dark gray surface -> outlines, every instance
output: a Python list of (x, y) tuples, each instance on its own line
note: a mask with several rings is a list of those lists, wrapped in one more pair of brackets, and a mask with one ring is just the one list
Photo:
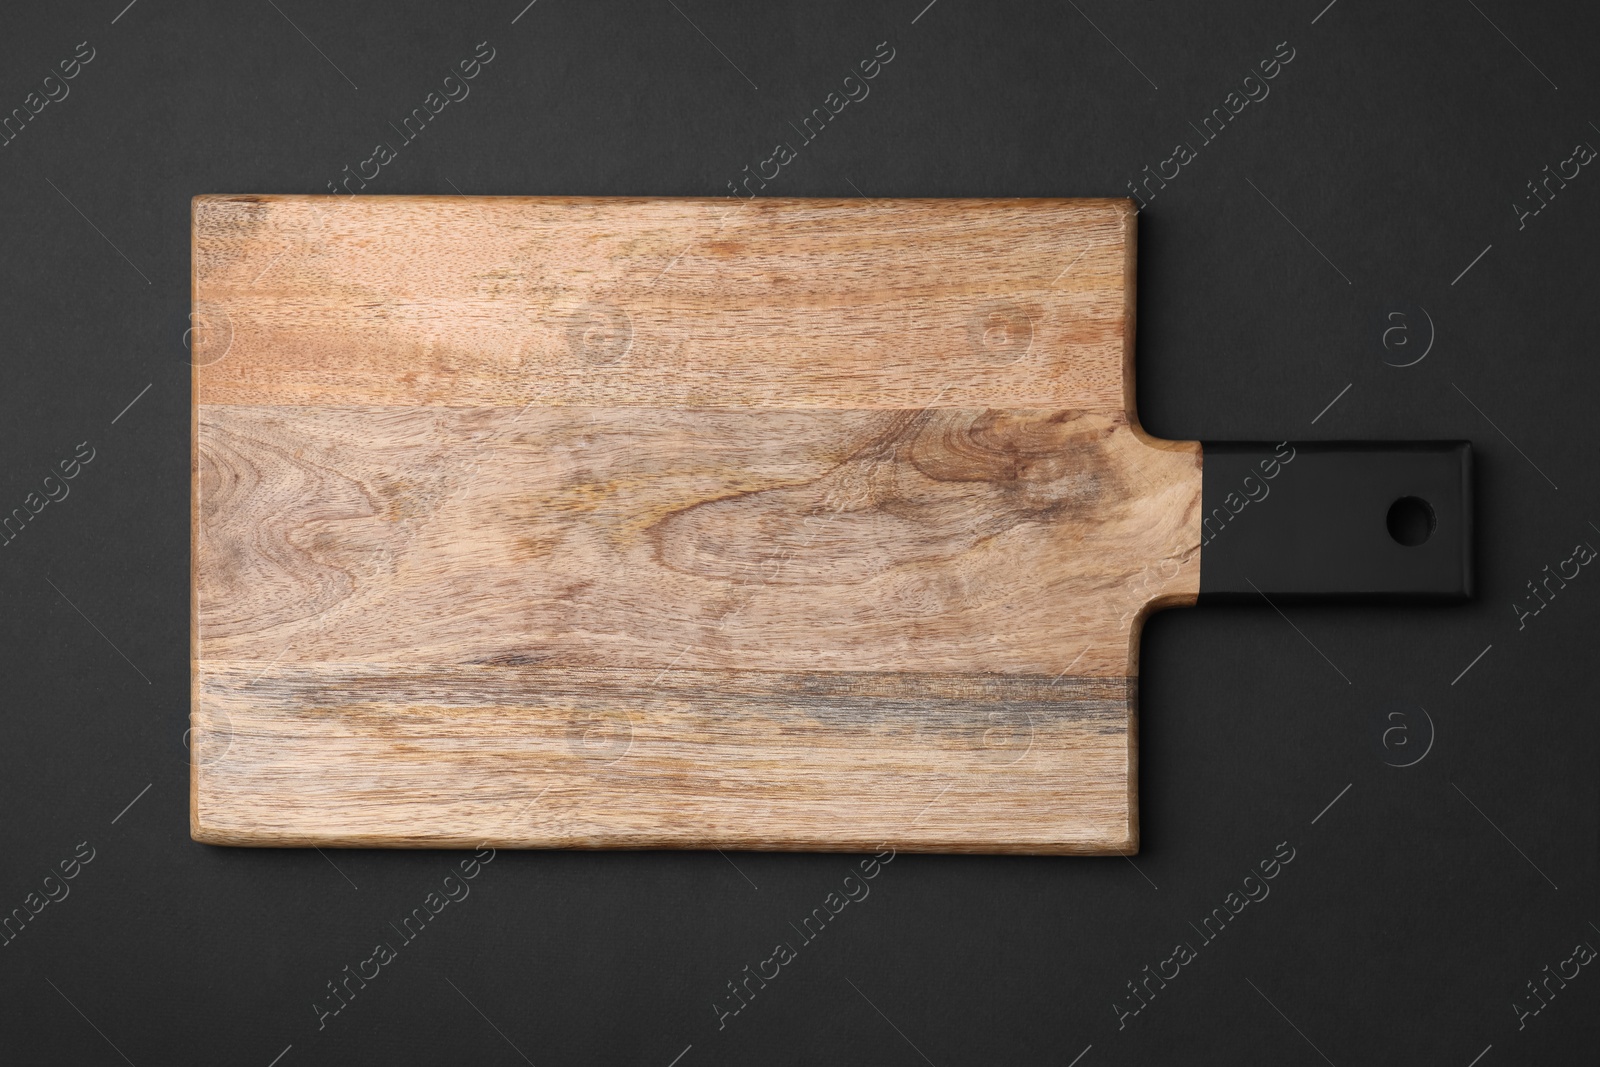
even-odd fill
[[(1600, 182), (1591, 165), (1520, 222), (1527, 182), (1599, 139), (1593, 6), (1474, 2), (983, 5), (955, 0), (885, 4), (571, 3), (320, 5), (300, 0), (213, 5), (115, 1), (8, 7), (0, 37), (0, 107), (13, 108), (85, 39), (96, 56), (0, 155), (5, 225), (0, 508), (19, 506), (86, 440), (95, 456), (0, 554), (5, 646), (2, 907), (20, 907), (85, 840), (94, 855), (0, 954), (0, 1062), (305, 1064), (354, 1062), (711, 1063), (1444, 1063), (1592, 1063), (1600, 1033), (1600, 971), (1587, 965), (1521, 1026), (1513, 1003), (1585, 940), (1599, 948), (1594, 640), (1600, 581), (1586, 566), (1542, 607), (1526, 586), (1600, 538), (1593, 442), (1596, 224)], [(501, 853), (322, 1030), (313, 1005), (463, 859), (459, 854), (226, 850), (187, 839), (188, 203), (200, 192), (321, 192), (486, 39), (496, 59), (366, 191), (383, 193), (720, 194), (885, 40), (896, 58), (766, 190), (780, 195), (1120, 195), (1286, 40), (1295, 58), (1160, 192), (1141, 217), (1139, 381), (1143, 419), (1155, 434), (1184, 439), (1470, 438), (1478, 465), (1479, 598), (1464, 608), (1203, 608), (1156, 617), (1143, 642), (1143, 851), (1135, 860), (897, 857), (723, 1029), (713, 1005), (852, 870), (848, 856)], [(1126, 987), (1183, 941), (1196, 953), (1136, 1016)], [(1207, 944), (1195, 928), (1234, 891), (1267, 892)]]

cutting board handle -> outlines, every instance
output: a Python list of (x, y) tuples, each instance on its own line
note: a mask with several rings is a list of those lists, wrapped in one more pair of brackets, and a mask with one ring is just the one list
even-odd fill
[(1436, 442), (1207, 443), (1203, 447), (1200, 603), (1262, 599), (1458, 602), (1472, 594), (1472, 455), (1469, 441)]

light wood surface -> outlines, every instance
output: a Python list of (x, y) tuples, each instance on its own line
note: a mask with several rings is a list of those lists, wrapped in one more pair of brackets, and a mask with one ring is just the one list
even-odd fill
[(1137, 849), (1136, 695), (1138, 627), (1151, 608), (1193, 602), (1199, 584), (1199, 446), (1149, 439), (1132, 412), (1133, 216), (1125, 201), (656, 200), (213, 196), (194, 201), (193, 836), (205, 842), (256, 845), (683, 847), (1122, 853)]

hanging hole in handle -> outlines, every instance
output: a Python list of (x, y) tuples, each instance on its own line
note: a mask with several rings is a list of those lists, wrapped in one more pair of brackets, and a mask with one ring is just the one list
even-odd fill
[(1428, 502), (1419, 498), (1408, 496), (1396, 500), (1389, 509), (1386, 520), (1388, 532), (1393, 540), (1402, 546), (1413, 547), (1423, 544), (1430, 538), (1437, 525), (1436, 513)]

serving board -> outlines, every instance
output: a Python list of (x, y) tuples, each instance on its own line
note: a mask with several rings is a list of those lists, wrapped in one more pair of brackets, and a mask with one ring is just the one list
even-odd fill
[(214, 196), (193, 201), (192, 835), (228, 845), (669, 848), (1121, 853), (1136, 852), (1138, 630), (1150, 609), (1196, 599), (1201, 531), (1200, 446), (1152, 439), (1138, 428), (1132, 389), (1135, 215), (1123, 200), (806, 200)]

